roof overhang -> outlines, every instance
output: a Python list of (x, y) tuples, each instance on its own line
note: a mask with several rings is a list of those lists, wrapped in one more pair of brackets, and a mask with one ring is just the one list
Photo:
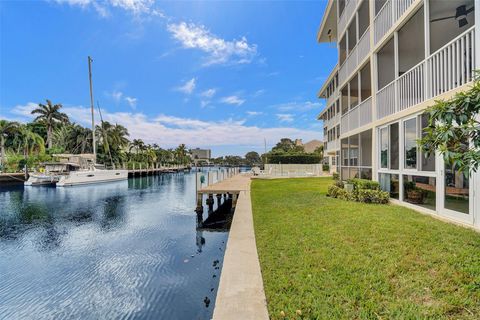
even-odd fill
[(336, 41), (337, 33), (337, 0), (329, 0), (326, 7), (319, 29), (317, 33), (317, 40), (319, 43), (332, 42)]

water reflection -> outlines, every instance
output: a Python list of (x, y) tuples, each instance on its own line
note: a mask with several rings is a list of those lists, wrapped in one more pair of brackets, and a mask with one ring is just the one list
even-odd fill
[[(36, 187), (29, 188), (15, 187), (0, 189), (0, 310), (0, 318), (11, 319), (34, 317), (41, 319), (64, 318), (84, 319), (123, 318), (156, 319), (211, 319), (220, 271), (211, 264), (217, 260), (223, 260), (227, 232), (211, 232), (204, 228), (206, 222), (210, 217), (205, 214), (200, 221), (193, 211), (195, 202), (195, 184), (194, 175), (180, 173), (157, 176), (140, 177), (123, 182), (66, 188)], [(206, 308), (205, 299), (211, 300)]]

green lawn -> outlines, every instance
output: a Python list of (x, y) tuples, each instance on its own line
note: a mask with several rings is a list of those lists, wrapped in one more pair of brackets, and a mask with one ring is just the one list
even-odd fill
[[(270, 315), (272, 319), (365, 319), (480, 319), (480, 233), (443, 222), (403, 207), (392, 205), (372, 205), (349, 202), (326, 197), (327, 186), (333, 181), (329, 178), (307, 178), (303, 179), (255, 180), (252, 185), (252, 198), (256, 238)], [(301, 310), (302, 316), (296, 316), (296, 310)], [(286, 314), (285, 318), (281, 315), (282, 311)]]

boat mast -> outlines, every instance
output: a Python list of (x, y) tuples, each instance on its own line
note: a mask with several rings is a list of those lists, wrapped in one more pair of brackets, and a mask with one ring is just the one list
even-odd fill
[(92, 78), (91, 63), (93, 60), (89, 55), (88, 58), (89, 75), (90, 91), (91, 109), (92, 129), (92, 140), (94, 159), (94, 163), (96, 163), (96, 158), (97, 160), (96, 153), (96, 143), (95, 132), (94, 111), (94, 102), (93, 95)]

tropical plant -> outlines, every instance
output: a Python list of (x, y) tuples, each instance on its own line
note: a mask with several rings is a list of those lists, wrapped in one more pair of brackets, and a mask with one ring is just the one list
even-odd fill
[(19, 125), (17, 122), (13, 122), (5, 120), (0, 120), (0, 149), (1, 147), (0, 156), (0, 164), (2, 168), (6, 160), (5, 153), (6, 155), (5, 144), (5, 140), (7, 136), (12, 134), (17, 130), (18, 130)]
[(52, 148), (52, 140), (53, 130), (55, 126), (59, 123), (68, 123), (69, 121), (68, 117), (66, 114), (59, 111), (63, 106), (60, 104), (53, 104), (50, 100), (46, 99), (47, 104), (46, 105), (39, 103), (37, 108), (31, 111), (31, 114), (38, 114), (34, 121), (43, 123), (47, 128), (47, 144), (48, 148)]
[(480, 79), (477, 75), (472, 86), (468, 91), (456, 93), (453, 98), (444, 101), (442, 100), (436, 101), (435, 104), (426, 111), (429, 116), (429, 123), (428, 127), (424, 129), (424, 135), (422, 139), (419, 139), (418, 144), (428, 157), (437, 151), (442, 155), (446, 163), (468, 176), (471, 171), (476, 172), (480, 165), (480, 123), (478, 119), (480, 114)]

